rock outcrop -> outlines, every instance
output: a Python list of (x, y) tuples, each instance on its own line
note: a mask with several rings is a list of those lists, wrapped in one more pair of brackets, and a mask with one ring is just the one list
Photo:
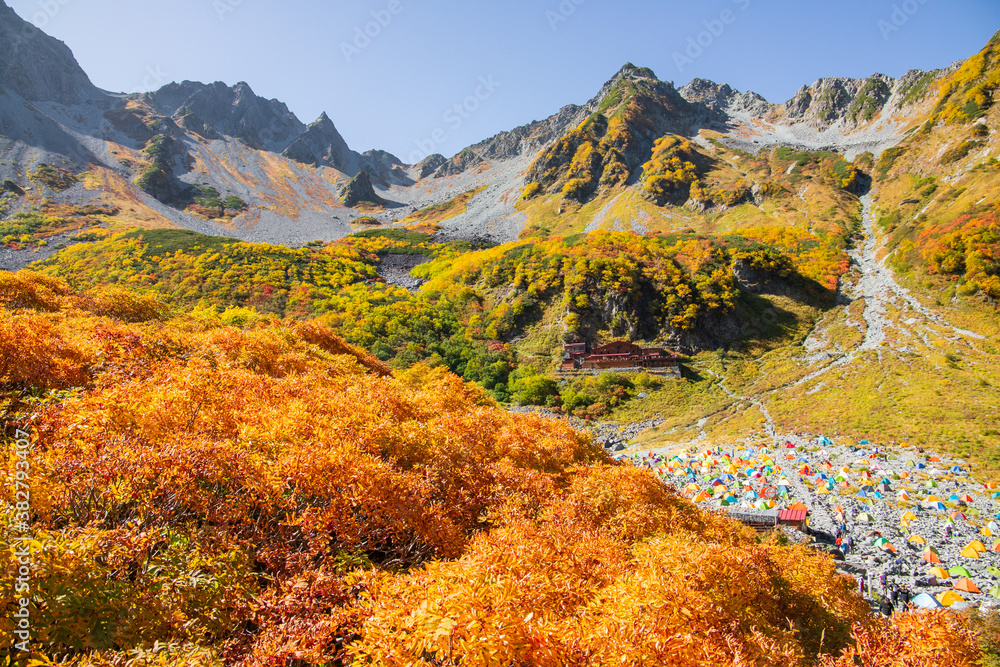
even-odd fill
[(285, 105), (277, 100), (266, 100), (256, 95), (247, 83), (241, 82), (231, 87), (219, 82), (208, 84), (185, 81), (181, 83), (171, 83), (148, 95), (149, 100), (157, 111), (168, 117), (179, 118), (194, 114), (201, 122), (220, 134), (238, 139), (251, 148), (266, 150), (280, 153), (308, 130)]
[(341, 200), (344, 205), (352, 208), (362, 204), (366, 204), (378, 206), (385, 206), (387, 202), (378, 196), (374, 189), (371, 179), (366, 171), (362, 170), (344, 186), (341, 192)]
[(284, 156), (302, 163), (333, 167), (351, 176), (356, 175), (360, 169), (360, 160), (358, 154), (351, 150), (325, 111), (318, 119), (308, 126), (305, 132), (291, 143), (283, 152)]

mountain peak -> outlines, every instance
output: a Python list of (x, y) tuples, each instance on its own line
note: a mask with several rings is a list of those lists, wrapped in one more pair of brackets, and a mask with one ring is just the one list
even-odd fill
[(615, 78), (622, 77), (650, 79), (648, 80), (659, 81), (653, 70), (649, 68), (636, 66), (630, 62), (626, 62), (617, 73)]
[(15, 11), (0, 0), (0, 88), (9, 89), (29, 101), (50, 101), (65, 104), (75, 104), (101, 93), (93, 84), (78, 63), (70, 49), (62, 42), (46, 34), (17, 15)]
[(357, 154), (351, 150), (325, 111), (316, 120), (310, 124), (302, 135), (297, 138), (284, 150), (283, 155), (299, 162), (307, 164), (330, 166), (350, 175), (356, 174), (360, 166)]

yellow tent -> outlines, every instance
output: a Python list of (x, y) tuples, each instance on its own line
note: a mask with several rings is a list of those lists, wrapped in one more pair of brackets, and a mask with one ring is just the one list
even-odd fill
[(960, 552), (961, 556), (972, 559), (980, 559), (980, 552), (971, 546), (968, 546)]
[(926, 540), (921, 536), (916, 534), (909, 537), (909, 541), (913, 543), (926, 544)]
[(909, 521), (907, 522), (912, 521), (916, 519), (917, 518), (915, 514), (910, 511), (906, 511), (902, 516), (902, 520)]
[(822, 487), (819, 487), (817, 491), (816, 490), (817, 495), (830, 495), (830, 491), (824, 486), (820, 486)]
[(947, 590), (938, 594), (936, 598), (942, 606), (949, 607), (958, 602), (964, 602), (964, 598), (953, 590)]
[(989, 537), (994, 536), (994, 534), (990, 529), (988, 526), (984, 526), (982, 530), (980, 532), (981, 535)]
[(985, 546), (980, 540), (974, 540), (968, 544), (966, 548), (972, 548), (981, 554), (986, 554), (987, 550)]
[(943, 502), (941, 498), (939, 496), (935, 495), (931, 495), (926, 498), (926, 502)]
[(949, 572), (942, 567), (938, 566), (934, 566), (928, 570), (928, 574), (936, 577), (941, 580), (951, 579)]
[(684, 492), (687, 493), (695, 493), (701, 490), (701, 488), (698, 484), (694, 483), (690, 483), (685, 487)]

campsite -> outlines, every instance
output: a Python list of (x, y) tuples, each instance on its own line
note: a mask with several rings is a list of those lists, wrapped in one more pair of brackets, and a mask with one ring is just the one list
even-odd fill
[(664, 481), (704, 510), (727, 514), (748, 524), (767, 524), (767, 517), (775, 517), (772, 526), (789, 523), (778, 519), (778, 513), (807, 510), (809, 515), (801, 531), (782, 527), (795, 540), (808, 542), (833, 553), (840, 571), (865, 581), (866, 591), (881, 596), (894, 586), (909, 591), (908, 600), (915, 608), (1000, 608), (1000, 482), (976, 479), (968, 462), (926, 452), (913, 444), (882, 445), (863, 440), (855, 442), (835, 442), (823, 436), (788, 436), (773, 446), (745, 442), (700, 449), (693, 447), (670, 451), (624, 453), (618, 457), (654, 470)]

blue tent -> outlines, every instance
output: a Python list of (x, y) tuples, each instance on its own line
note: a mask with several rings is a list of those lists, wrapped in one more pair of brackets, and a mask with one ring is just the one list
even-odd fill
[(871, 443), (865, 439), (861, 439), (863, 440), (859, 441), (859, 445), (870, 445)]
[(833, 442), (828, 438), (824, 436), (820, 438), (820, 444), (823, 445), (828, 446), (833, 445)]
[(911, 601), (914, 606), (918, 608), (933, 609), (941, 608), (942, 606), (935, 598), (927, 593), (920, 593), (912, 598)]
[(958, 473), (961, 474), (965, 472), (964, 468), (961, 467), (956, 465), (956, 466), (951, 467), (950, 472), (954, 473)]

